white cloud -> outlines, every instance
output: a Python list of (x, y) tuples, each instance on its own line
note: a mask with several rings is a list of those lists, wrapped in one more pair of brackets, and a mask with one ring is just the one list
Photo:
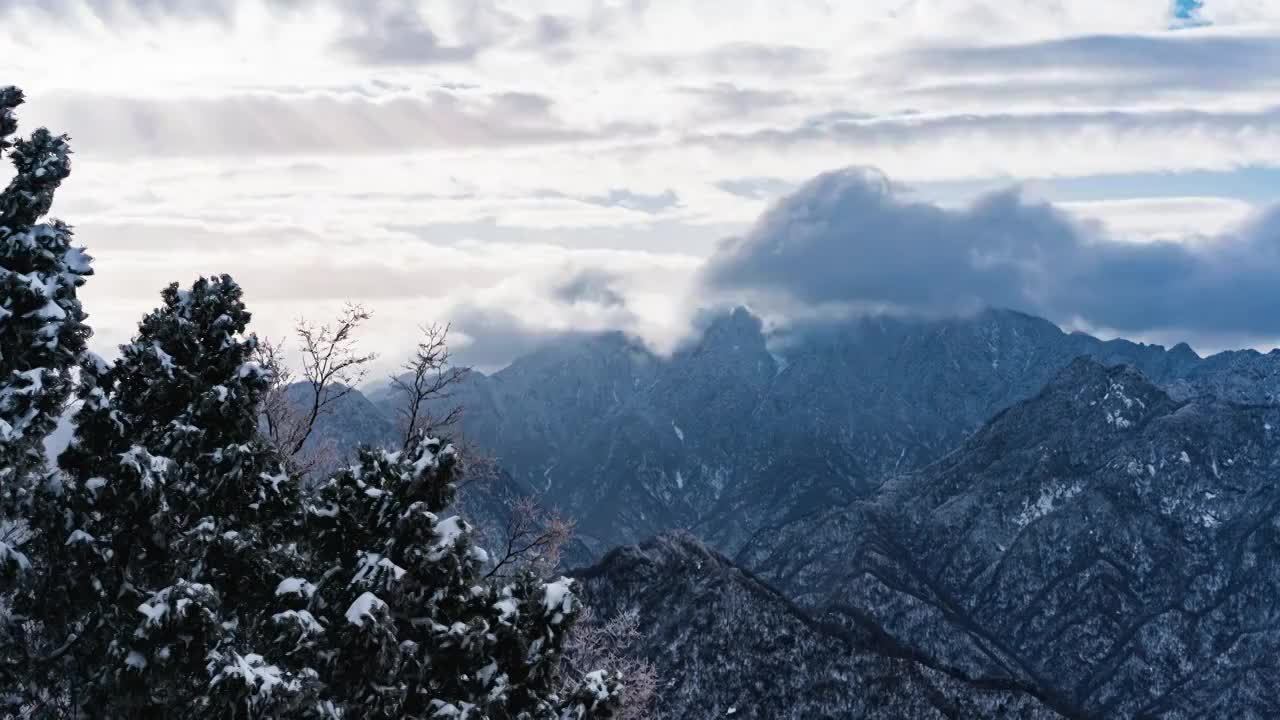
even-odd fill
[(1188, 242), (1219, 236), (1241, 225), (1258, 211), (1253, 204), (1233, 198), (1209, 197), (1159, 197), (1114, 200), (1067, 202), (1059, 203), (1060, 208), (1080, 218), (1104, 223), (1112, 235), (1120, 239), (1137, 242), (1150, 242), (1158, 240)]
[[(213, 230), (200, 225), (82, 224), (76, 231), (96, 258), (96, 274), (81, 294), (101, 331), (93, 339), (94, 349), (107, 355), (129, 335), (132, 324), (157, 302), (159, 290), (173, 280), (187, 285), (200, 274), (228, 272), (244, 286), (256, 331), (271, 338), (285, 337), (298, 316), (319, 320), (335, 313), (347, 301), (360, 302), (376, 312), (368, 327), (367, 346), (383, 355), (385, 367), (393, 367), (411, 347), (415, 327), (424, 322), (456, 320), (460, 334), (467, 335), (467, 319), (520, 309), (522, 321), (532, 333), (558, 333), (576, 330), (622, 329), (646, 338), (657, 347), (668, 346), (682, 330), (684, 298), (690, 297), (699, 257), (637, 250), (576, 249), (540, 243), (462, 242), (451, 245), (432, 244), (404, 232), (381, 230), (357, 241), (290, 227), (245, 227)], [(565, 282), (585, 272), (608, 274), (612, 302), (601, 302), (565, 294)], [(486, 358), (503, 356), (510, 348), (484, 348)]]
[[(1107, 197), (1105, 175), (1161, 174), (1280, 167), (1280, 111), (1275, 100), (1280, 10), (1265, 0), (1211, 0), (1199, 14), (1212, 26), (1173, 31), (1169, 3), (1102, 0), (797, 0), (783, 11), (771, 0), (546, 0), (395, 0), (374, 10), (359, 0), (0, 0), (0, 56), (31, 99), (19, 117), (25, 128), (41, 123), (72, 134), (77, 164), (55, 207), (99, 257), (100, 271), (86, 290), (101, 338), (120, 339), (166, 281), (226, 270), (243, 278), (262, 326), (277, 335), (295, 317), (355, 298), (377, 306), (372, 342), (389, 353), (404, 344), (402, 327), (455, 312), (492, 319), (516, 311), (514, 323), (489, 325), (534, 338), (577, 328), (623, 327), (661, 344), (680, 334), (693, 277), (720, 237), (746, 229), (770, 200), (832, 166), (875, 165), (903, 182), (1002, 185), (1031, 178), (1098, 179), (1099, 192), (1062, 209), (1106, 222), (1115, 235), (1146, 240), (1220, 235), (1253, 209), (1230, 188), (1180, 186), (1176, 198)], [(556, 292), (566, 273), (607, 272), (624, 304), (573, 303)]]

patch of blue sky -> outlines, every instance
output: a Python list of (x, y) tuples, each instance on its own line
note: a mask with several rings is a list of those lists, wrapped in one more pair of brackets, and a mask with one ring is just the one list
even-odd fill
[[(1023, 184), (1038, 196), (1058, 202), (1080, 202), (1170, 197), (1218, 197), (1238, 199), (1259, 206), (1280, 202), (1280, 167), (1264, 166), (1251, 166), (1225, 171), (1144, 172), (1038, 179)], [(919, 199), (949, 204), (966, 202), (980, 195), (1018, 183), (1016, 179), (993, 178), (983, 180), (912, 183), (910, 193)]]
[(1191, 27), (1200, 27), (1212, 24), (1204, 19), (1201, 13), (1207, 0), (1173, 0), (1171, 10), (1171, 29), (1181, 29)]

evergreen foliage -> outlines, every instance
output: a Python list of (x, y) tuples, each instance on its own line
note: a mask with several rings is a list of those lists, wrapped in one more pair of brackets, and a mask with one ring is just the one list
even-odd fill
[[(164, 290), (162, 306), (145, 316), (133, 341), (123, 347), (116, 363), (88, 362), (82, 370), (81, 400), (73, 441), (58, 461), (66, 474), (58, 512), (42, 530), (49, 562), (40, 594), (32, 599), (50, 627), (79, 628), (74, 667), (86, 674), (85, 712), (97, 716), (167, 717), (177, 705), (234, 715), (236, 709), (280, 704), (286, 695), (301, 705), (310, 679), (262, 662), (257, 648), (267, 630), (277, 582), (301, 564), (298, 536), (301, 503), (297, 480), (285, 473), (279, 458), (257, 435), (258, 404), (270, 378), (251, 360), (257, 338), (245, 333), (249, 318), (239, 285), (227, 276), (198, 279), (188, 291), (172, 285)], [(254, 667), (253, 687), (244, 687), (241, 670)]]
[[(0, 198), (0, 477), (10, 524), (21, 529), (25, 544), (0, 544), (0, 570), (23, 581), (1, 589), (0, 610), (15, 609), (0, 631), (0, 702), (26, 716), (92, 718), (459, 718), (469, 720), (578, 720), (615, 718), (622, 696), (620, 675), (591, 671), (569, 686), (560, 675), (562, 647), (580, 608), (569, 578), (546, 581), (530, 570), (498, 581), (484, 577), (487, 558), (466, 521), (446, 514), (462, 467), (454, 445), (415, 432), (398, 452), (369, 448), (309, 496), (259, 426), (273, 374), (253, 360), (258, 349), (240, 287), (227, 275), (200, 278), (186, 290), (171, 284), (113, 363), (85, 351), (89, 331), (74, 293), (90, 272), (88, 255), (70, 245), (71, 230), (58, 221), (36, 225), (69, 169), (66, 138), (42, 131), (10, 144), (18, 175)], [(52, 473), (45, 467), (43, 439), (54, 428), (72, 391), (76, 364), (79, 380), (73, 438)], [(13, 134), (20, 91), (0, 89), (0, 139)]]
[[(43, 439), (54, 429), (73, 386), (71, 372), (84, 349), (89, 332), (76, 291), (92, 272), (88, 255), (72, 245), (72, 230), (60, 220), (40, 221), (52, 205), (55, 190), (70, 172), (68, 137), (40, 128), (26, 139), (9, 140), (18, 127), (13, 110), (25, 100), (21, 91), (12, 87), (0, 88), (0, 151), (7, 151), (17, 173), (0, 195), (0, 497), (8, 514), (30, 500), (30, 492), (45, 468)], [(21, 561), (16, 548), (0, 545), (0, 571), (13, 568)]]
[[(315, 539), (315, 558), (324, 569), (316, 586), (296, 578), (280, 589), (295, 602), (281, 643), (311, 657), (332, 656), (320, 673), (350, 716), (364, 718), (612, 718), (619, 698), (620, 678), (597, 673), (569, 692), (556, 694), (564, 639), (580, 609), (568, 578), (546, 582), (527, 572), (495, 584), (481, 579), (487, 553), (476, 545), (472, 527), (457, 516), (441, 517), (452, 501), (459, 462), (454, 445), (416, 433), (403, 451), (363, 449), (356, 464), (325, 483), (307, 509), (308, 526)], [(318, 627), (329, 627), (327, 642), (314, 643)]]
[(17, 129), (15, 110), (25, 99), (18, 88), (0, 87), (0, 153), (6, 152), (17, 172), (0, 194), (0, 712), (14, 701), (13, 690), (23, 685), (30, 674), (25, 658), (25, 621), (9, 612), (18, 584), (31, 581), (27, 520), (35, 494), (47, 475), (43, 441), (57, 425), (73, 386), (73, 369), (84, 350), (89, 331), (76, 291), (92, 272), (89, 256), (72, 244), (72, 230), (59, 220), (41, 220), (51, 208), (56, 188), (70, 173), (68, 138), (41, 128), (25, 139), (11, 139)]

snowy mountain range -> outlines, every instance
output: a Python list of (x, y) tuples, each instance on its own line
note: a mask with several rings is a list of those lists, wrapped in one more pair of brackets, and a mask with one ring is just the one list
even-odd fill
[(1037, 397), (1004, 410), (946, 458), (922, 470), (890, 478), (868, 500), (825, 511), (759, 534), (738, 560), (831, 621), (855, 628), (869, 622), (943, 663), (974, 673), (1027, 682), (1074, 717), (1272, 717), (1276, 712), (1280, 646), (1280, 492), (1275, 482), (1280, 460), (1280, 408), (1270, 404), (1243, 404), (1207, 396), (1178, 401), (1133, 370), (1079, 359), (1056, 376)]
[[(471, 372), (450, 401), (465, 407), (461, 432), (515, 478), (578, 519), (580, 536), (599, 554), (618, 543), (638, 542), (669, 528), (686, 528), (732, 555), (756, 532), (820, 508), (864, 497), (885, 475), (915, 469), (942, 457), (999, 410), (1032, 396), (1075, 358), (1084, 354), (1106, 365), (1129, 364), (1178, 397), (1209, 391), (1239, 401), (1266, 402), (1280, 394), (1280, 356), (1241, 350), (1201, 359), (1184, 344), (1171, 349), (1064, 332), (1045, 320), (998, 309), (968, 317), (926, 321), (887, 318), (867, 319), (817, 329), (775, 342), (751, 313), (739, 308), (712, 321), (700, 339), (669, 358), (660, 358), (619, 334), (581, 336), (548, 346), (491, 375)], [(368, 421), (372, 408), (365, 406), (335, 419), (350, 428), (336, 434), (375, 440), (383, 425)], [(388, 417), (393, 400), (387, 391), (369, 392), (368, 403)]]
[[(870, 318), (768, 337), (758, 319), (740, 308), (715, 319), (698, 340), (666, 359), (617, 334), (575, 337), (539, 350), (492, 375), (471, 372), (452, 400), (466, 407), (461, 431), (510, 475), (504, 492), (533, 492), (579, 521), (578, 562), (605, 558), (581, 574), (603, 606), (639, 608), (649, 631), (642, 649), (680, 688), (666, 696), (663, 717), (724, 717), (731, 707), (751, 718), (876, 716), (853, 689), (881, 688), (888, 676), (903, 682), (882, 716), (1216, 717), (1228, 713), (1280, 714), (1275, 658), (1279, 657), (1280, 499), (1273, 487), (1280, 451), (1271, 428), (1280, 428), (1280, 352), (1238, 351), (1201, 358), (1184, 344), (1169, 348), (1068, 333), (1041, 319), (1002, 309), (937, 320)], [(387, 418), (393, 398), (373, 391), (353, 419), (375, 410)], [(706, 604), (728, 603), (727, 615), (706, 618)], [(739, 642), (742, 627), (752, 627), (756, 644)], [(365, 432), (378, 424), (354, 419)]]

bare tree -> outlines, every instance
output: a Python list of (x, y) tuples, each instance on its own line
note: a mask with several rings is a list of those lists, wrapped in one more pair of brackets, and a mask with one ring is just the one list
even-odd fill
[(561, 550), (572, 537), (575, 524), (558, 513), (544, 508), (533, 497), (523, 496), (511, 502), (507, 521), (502, 533), (499, 553), (492, 556), (495, 562), (485, 577), (503, 577), (526, 569), (542, 576), (549, 574), (559, 565)]
[(650, 661), (629, 655), (628, 651), (641, 638), (639, 613), (634, 610), (627, 610), (606, 621), (597, 618), (591, 607), (587, 606), (582, 611), (565, 641), (562, 670), (567, 688), (579, 680), (586, 671), (603, 670), (608, 674), (621, 673), (623, 689), (623, 700), (619, 720), (644, 720), (649, 717), (658, 685), (658, 673)]
[(433, 417), (430, 404), (451, 398), (450, 388), (464, 376), (466, 369), (452, 366), (448, 340), (450, 325), (434, 323), (420, 327), (421, 336), (413, 356), (403, 367), (404, 373), (390, 378), (392, 387), (404, 396), (398, 411), (403, 438), (403, 446), (407, 447), (412, 437), (420, 430), (434, 430), (452, 425), (460, 416), (462, 407), (456, 406), (447, 409), (442, 416)]
[(268, 371), (271, 381), (267, 391), (262, 398), (261, 414), (266, 436), (279, 451), (286, 445), (292, 445), (296, 414), (287, 396), (286, 391), (293, 381), (293, 376), (284, 359), (282, 343), (260, 338), (254, 353), (255, 360), (264, 370)]
[(310, 390), (303, 412), (302, 430), (291, 449), (290, 455), (299, 452), (313, 431), (317, 419), (334, 404), (350, 393), (366, 374), (366, 365), (377, 357), (374, 353), (362, 354), (357, 352), (353, 335), (360, 325), (371, 317), (372, 313), (359, 304), (348, 303), (334, 322), (317, 326), (304, 320), (299, 321), (294, 331), (300, 341), (303, 377)]
[(333, 410), (333, 405), (349, 394), (365, 375), (367, 365), (377, 354), (358, 352), (354, 334), (372, 314), (359, 304), (347, 304), (333, 322), (317, 325), (301, 318), (295, 327), (295, 335), (299, 343), (302, 392), (291, 397), (290, 388), (295, 385), (295, 376), (286, 363), (282, 344), (261, 340), (256, 351), (257, 362), (272, 373), (273, 381), (263, 400), (262, 411), (265, 432), (270, 442), (290, 464), (292, 470), (304, 474), (337, 460), (337, 450), (330, 445), (306, 447), (319, 419)]

